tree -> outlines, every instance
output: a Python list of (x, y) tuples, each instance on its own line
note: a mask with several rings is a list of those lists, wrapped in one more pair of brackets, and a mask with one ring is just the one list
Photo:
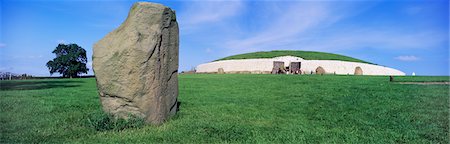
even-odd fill
[(63, 44), (59, 44), (53, 52), (56, 56), (54, 59), (49, 61), (46, 65), (49, 69), (51, 75), (56, 72), (57, 72), (63, 75), (63, 77), (70, 77), (70, 78), (78, 76), (78, 74), (84, 73), (88, 74), (87, 73), (89, 69), (86, 66), (87, 60), (86, 55), (86, 51), (81, 47), (76, 44), (69, 44), (67, 45)]

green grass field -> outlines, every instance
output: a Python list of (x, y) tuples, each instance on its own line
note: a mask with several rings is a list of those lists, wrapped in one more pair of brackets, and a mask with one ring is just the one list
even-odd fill
[[(85, 124), (88, 117), (94, 113), (102, 113), (96, 89), (95, 79), (66, 79), (44, 80), (1, 81), (0, 112), (0, 143), (157, 143), (449, 143), (449, 85), (408, 85), (389, 82), (389, 78), (383, 76), (283, 75), (179, 75), (179, 99), (182, 103), (178, 114), (160, 127), (148, 125), (140, 128), (130, 128), (122, 130), (97, 131)], [(402, 81), (448, 81), (450, 77), (396, 77)]]
[(247, 59), (268, 58), (272, 58), (282, 56), (295, 56), (300, 57), (307, 60), (337, 60), (355, 62), (367, 63), (371, 64), (373, 63), (368, 62), (358, 59), (346, 56), (336, 54), (321, 52), (307, 51), (303, 51), (283, 50), (278, 50), (274, 51), (267, 51), (248, 53), (242, 54), (226, 57), (215, 61), (225, 60), (240, 59)]

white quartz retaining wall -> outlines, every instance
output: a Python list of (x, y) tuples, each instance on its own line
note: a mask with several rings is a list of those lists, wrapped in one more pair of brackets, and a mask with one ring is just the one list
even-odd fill
[(305, 60), (301, 58), (292, 56), (282, 56), (284, 57), (279, 57), (267, 59), (252, 59), (230, 60), (226, 60), (213, 62), (202, 64), (196, 67), (196, 72), (203, 73), (209, 73), (218, 72), (218, 68), (223, 68), (225, 72), (250, 71), (250, 72), (255, 71), (268, 72), (272, 71), (274, 61), (284, 61), (285, 66), (289, 66), (290, 62), (301, 62), (301, 71), (305, 73), (310, 74), (311, 71), (315, 72), (315, 69), (320, 66), (325, 69), (326, 73), (347, 74), (354, 74), (355, 68), (359, 66), (362, 70), (364, 75), (405, 75), (405, 73), (395, 69), (387, 67), (370, 64), (356, 62), (352, 62), (333, 60)]

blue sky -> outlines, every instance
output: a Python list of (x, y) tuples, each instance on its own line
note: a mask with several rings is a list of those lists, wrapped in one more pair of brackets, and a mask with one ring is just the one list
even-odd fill
[[(346, 55), (401, 70), (408, 74), (414, 72), (419, 75), (449, 75), (449, 0), (425, 0), (421, 1), (401, 0), (382, 1), (378, 0), (323, 0), (321, 1), (153, 1), (170, 7), (176, 11), (180, 30), (180, 71), (188, 70), (199, 64), (209, 62), (226, 56), (243, 53), (259, 51), (280, 50), (306, 50), (328, 52)], [(92, 75), (91, 61), (93, 44), (117, 27), (125, 20), (131, 5), (136, 1), (91, 1), (83, 0), (61, 1), (43, 1), (31, 0), (27, 1), (4, 0), (0, 2), (0, 65), (0, 71), (7, 71), (20, 74), (24, 73), (40, 76), (50, 76), (45, 63), (55, 57), (51, 52), (59, 43), (76, 43), (87, 50), (90, 71)]]

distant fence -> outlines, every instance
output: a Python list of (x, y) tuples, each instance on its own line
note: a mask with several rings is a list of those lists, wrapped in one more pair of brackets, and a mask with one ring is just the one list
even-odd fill
[[(14, 76), (0, 77), (0, 80), (21, 80), (38, 79), (64, 79), (68, 77), (50, 77), (34, 76), (16, 76), (18, 75)], [(95, 78), (95, 75), (83, 75), (85, 76), (81, 76), (73, 77), (74, 78)]]

